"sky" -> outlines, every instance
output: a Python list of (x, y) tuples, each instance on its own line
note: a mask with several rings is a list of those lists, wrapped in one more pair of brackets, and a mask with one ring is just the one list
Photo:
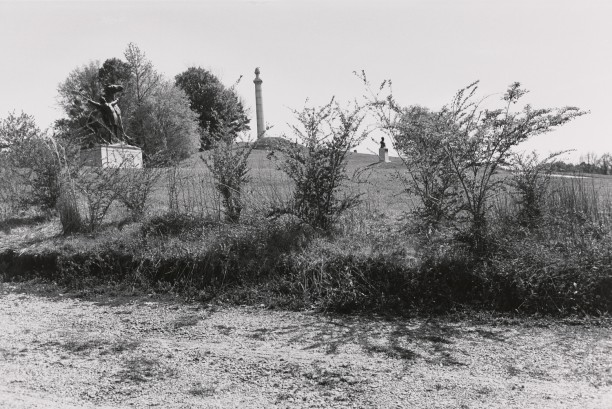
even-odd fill
[[(549, 134), (536, 136), (518, 148), (527, 151), (535, 150), (544, 155), (555, 151), (575, 149), (562, 158), (575, 162), (588, 153), (612, 152), (611, 116), (612, 105), (612, 2), (608, 0), (231, 0), (174, 1), (0, 1), (0, 119), (12, 111), (32, 114), (41, 128), (46, 128), (63, 115), (57, 104), (57, 87), (72, 70), (93, 60), (121, 57), (130, 41), (138, 45), (159, 72), (170, 79), (194, 65), (210, 70), (229, 87), (242, 77), (235, 88), (250, 111), (253, 138), (256, 129), (255, 114), (254, 68), (260, 66), (263, 92), (264, 116), (271, 137), (289, 133), (288, 123), (296, 123), (292, 110), (328, 102), (333, 97), (342, 103), (361, 98), (366, 90), (352, 72), (364, 70), (373, 85), (391, 78), (396, 99), (403, 105), (417, 104), (437, 110), (450, 101), (457, 90), (480, 79), (480, 96), (491, 95), (488, 100), (493, 106), (510, 83), (517, 81), (530, 91), (523, 100), (537, 108), (576, 106), (591, 112)], [(357, 149), (369, 153), (377, 149), (376, 141), (368, 140)]]

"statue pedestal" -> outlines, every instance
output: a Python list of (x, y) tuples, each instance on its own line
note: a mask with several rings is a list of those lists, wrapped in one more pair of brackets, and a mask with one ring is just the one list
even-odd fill
[(137, 147), (120, 143), (107, 145), (101, 144), (97, 145), (90, 149), (85, 149), (80, 151), (80, 159), (82, 165), (87, 166), (106, 168), (143, 168), (142, 150)]
[(379, 162), (383, 162), (387, 163), (391, 161), (389, 159), (388, 148), (380, 148), (379, 151)]

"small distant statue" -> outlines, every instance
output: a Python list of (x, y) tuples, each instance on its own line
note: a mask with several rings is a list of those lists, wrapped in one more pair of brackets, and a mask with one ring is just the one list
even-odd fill
[(117, 140), (121, 140), (119, 133), (121, 130), (121, 135), (127, 139), (130, 139), (125, 132), (122, 124), (121, 111), (118, 105), (118, 100), (115, 96), (116, 93), (123, 91), (123, 86), (119, 85), (107, 85), (104, 90), (104, 95), (99, 98), (99, 102), (94, 101), (91, 99), (86, 97), (86, 99), (89, 103), (97, 108), (101, 115), (103, 123)]
[(384, 141), (384, 137), (381, 137), (380, 147), (381, 149), (385, 149), (386, 147), (386, 145)]

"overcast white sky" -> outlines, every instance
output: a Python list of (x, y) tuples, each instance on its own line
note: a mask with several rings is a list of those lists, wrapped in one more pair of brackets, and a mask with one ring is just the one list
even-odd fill
[[(193, 65), (212, 70), (228, 86), (243, 74), (237, 90), (251, 110), (252, 126), (255, 130), (253, 71), (258, 65), (261, 69), (265, 118), (273, 135), (286, 131), (286, 122), (292, 121), (291, 108), (301, 108), (308, 97), (315, 104), (326, 103), (333, 95), (342, 102), (361, 96), (365, 90), (351, 72), (364, 69), (373, 83), (392, 78), (396, 97), (404, 104), (421, 104), (436, 109), (447, 103), (458, 89), (479, 78), (483, 95), (504, 91), (509, 83), (518, 81), (531, 91), (524, 100), (538, 107), (578, 106), (592, 112), (550, 134), (536, 137), (522, 148), (543, 153), (565, 149), (578, 150), (565, 158), (574, 159), (587, 152), (612, 152), (612, 1), (606, 0), (255, 0), (162, 1), (0, 1), (0, 118), (14, 110), (33, 114), (43, 128), (62, 115), (56, 105), (57, 86), (76, 67), (93, 60), (121, 57), (129, 41), (138, 44), (160, 72), (171, 78)], [(377, 147), (371, 142), (359, 148), (362, 152)]]

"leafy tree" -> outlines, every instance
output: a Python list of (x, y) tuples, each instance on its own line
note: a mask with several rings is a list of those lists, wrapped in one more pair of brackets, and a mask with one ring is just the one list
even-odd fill
[(199, 67), (192, 67), (175, 77), (176, 84), (185, 91), (191, 102), (191, 109), (198, 113), (201, 131), (201, 150), (211, 149), (220, 134), (221, 123), (236, 135), (241, 132), (250, 129), (248, 125), (250, 121), (246, 114), (242, 103), (233, 88), (226, 88), (217, 77), (208, 71)]
[(600, 169), (602, 174), (606, 175), (611, 174), (612, 164), (612, 155), (609, 153), (605, 153), (600, 157), (599, 161)]
[(98, 78), (102, 87), (109, 85), (118, 84), (123, 85), (127, 88), (129, 88), (128, 84), (132, 83), (132, 68), (129, 64), (117, 58), (111, 58), (104, 61), (104, 62), (98, 71)]
[(133, 43), (129, 43), (124, 53), (131, 79), (125, 93), (125, 97), (130, 101), (130, 106), (131, 110), (127, 112), (127, 132), (133, 139), (133, 143), (142, 148), (146, 152), (153, 151), (147, 146), (146, 123), (142, 121), (146, 116), (135, 114), (142, 110), (142, 105), (147, 104), (147, 99), (153, 95), (156, 89), (162, 81), (162, 76), (156, 72), (151, 61), (147, 59), (146, 55), (138, 46)]
[(76, 68), (69, 74), (66, 80), (59, 84), (58, 89), (58, 102), (60, 106), (64, 111), (66, 118), (56, 122), (55, 127), (68, 137), (79, 141), (80, 145), (87, 146), (97, 142), (97, 136), (102, 128), (100, 121), (96, 114), (86, 102), (84, 97), (97, 101), (102, 95), (99, 74), (99, 61), (90, 61), (89, 63)]
[(151, 61), (147, 59), (146, 55), (138, 46), (133, 43), (129, 43), (124, 53), (125, 58), (131, 74), (133, 78), (133, 87), (135, 94), (136, 103), (142, 103), (147, 97), (153, 93), (155, 89), (162, 79), (162, 76), (156, 72)]
[(26, 186), (28, 191), (22, 199), (27, 204), (40, 206), (45, 209), (53, 209), (57, 203), (60, 193), (60, 184), (61, 166), (58, 148), (54, 139), (38, 128), (33, 117), (25, 113), (18, 115), (12, 113), (0, 122), (0, 146), (4, 147), (0, 155), (0, 160), (2, 167), (6, 167), (12, 178), (17, 179), (22, 186)]
[(162, 152), (169, 158), (176, 160), (182, 160), (198, 150), (199, 144), (199, 137), (197, 115), (189, 108), (189, 100), (184, 92), (169, 81), (161, 81), (156, 88), (140, 105), (135, 115), (136, 120), (141, 123), (145, 139), (143, 144), (146, 148), (144, 152), (150, 155)]
[(58, 101), (60, 105), (69, 116), (75, 116), (73, 110), (77, 101), (74, 100), (81, 94), (86, 95), (92, 99), (98, 99), (101, 95), (101, 86), (99, 74), (100, 69), (100, 65), (99, 61), (95, 60), (76, 68), (70, 72), (65, 81), (59, 84), (58, 89), (59, 96)]

